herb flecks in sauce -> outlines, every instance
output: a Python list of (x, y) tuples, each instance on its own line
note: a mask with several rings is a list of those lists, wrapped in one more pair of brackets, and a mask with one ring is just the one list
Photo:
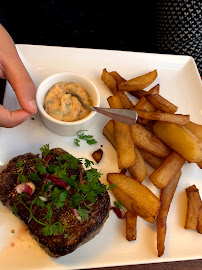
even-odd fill
[(76, 121), (82, 119), (88, 115), (89, 111), (84, 108), (76, 97), (71, 95), (72, 94), (70, 93), (79, 95), (83, 100), (85, 104), (90, 105), (88, 106), (92, 105), (91, 99), (87, 92), (81, 85), (77, 83), (72, 83), (60, 82), (56, 84), (48, 91), (48, 92), (45, 98), (44, 103), (44, 108), (47, 113), (52, 117), (58, 120), (64, 121), (65, 122), (69, 122)]

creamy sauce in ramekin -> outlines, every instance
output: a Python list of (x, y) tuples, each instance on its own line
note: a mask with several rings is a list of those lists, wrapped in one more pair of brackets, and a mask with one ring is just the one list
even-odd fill
[(87, 92), (80, 84), (76, 83), (59, 82), (54, 85), (53, 86), (48, 92), (45, 98), (44, 103), (44, 108), (47, 113), (52, 117), (58, 120), (64, 121), (66, 122), (70, 122), (79, 120), (85, 117), (89, 114), (89, 111), (84, 108), (76, 97), (73, 96), (69, 93), (77, 94), (83, 99), (84, 103), (90, 106), (92, 105), (91, 99)]

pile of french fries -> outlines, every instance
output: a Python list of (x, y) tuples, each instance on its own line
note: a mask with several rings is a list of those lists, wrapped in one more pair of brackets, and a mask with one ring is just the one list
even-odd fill
[[(157, 70), (148, 73), (138, 77), (127, 80), (115, 71), (108, 72), (105, 68), (103, 70), (101, 78), (113, 94), (107, 98), (110, 108), (122, 108), (136, 111), (138, 114), (138, 122), (131, 126), (119, 122), (115, 120), (110, 120), (103, 129), (103, 134), (116, 150), (117, 154), (118, 167), (121, 169), (121, 173), (107, 173), (107, 180), (109, 184), (114, 184), (115, 188), (112, 191), (118, 201), (122, 202), (127, 209), (125, 217), (126, 223), (126, 239), (130, 241), (136, 239), (136, 224), (138, 216), (151, 223), (156, 220), (157, 228), (157, 249), (159, 257), (163, 255), (165, 249), (166, 223), (169, 210), (173, 197), (181, 175), (181, 168), (187, 161), (190, 163), (197, 163), (200, 168), (202, 168), (202, 126), (191, 122), (189, 115), (176, 114), (178, 107), (161, 96), (159, 92), (160, 88), (158, 84), (153, 87), (148, 91), (142, 90), (151, 84), (157, 77)], [(155, 169), (149, 176), (150, 181), (160, 190), (160, 198), (158, 198), (142, 183), (147, 175), (147, 171), (146, 162)], [(128, 93), (134, 96), (138, 99), (137, 103), (133, 104), (130, 99)], [(123, 170), (128, 171), (127, 175), (123, 174)], [(202, 216), (202, 209), (199, 214)], [(199, 209), (202, 208), (201, 203)]]

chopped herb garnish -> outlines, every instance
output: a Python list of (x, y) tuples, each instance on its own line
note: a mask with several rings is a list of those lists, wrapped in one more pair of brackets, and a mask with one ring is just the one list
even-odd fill
[(42, 230), (43, 235), (46, 236), (50, 236), (54, 235), (54, 236), (58, 234), (62, 234), (64, 231), (64, 226), (61, 226), (63, 225), (59, 222), (54, 222), (56, 223), (46, 225)]
[[(44, 236), (50, 236), (64, 233), (64, 237), (69, 237), (68, 226), (64, 226), (59, 222), (53, 222), (52, 218), (55, 210), (61, 208), (66, 204), (70, 207), (77, 209), (82, 221), (88, 220), (90, 212), (92, 208), (89, 204), (95, 203), (97, 196), (106, 192), (106, 186), (99, 181), (102, 173), (91, 166), (95, 163), (94, 162), (85, 158), (76, 158), (68, 153), (54, 156), (54, 163), (51, 163), (52, 154), (48, 144), (40, 148), (42, 154), (42, 158), (37, 157), (32, 160), (29, 160), (25, 162), (21, 161), (17, 161), (18, 175), (19, 182), (27, 182), (29, 181), (38, 182), (46, 180), (42, 185), (40, 195), (33, 194), (32, 201), (29, 201), (29, 206), (23, 197), (27, 194), (23, 193), (17, 196), (18, 202), (13, 204), (13, 211), (16, 215), (18, 212), (18, 204), (20, 203), (29, 211), (31, 219), (43, 226), (41, 230)], [(37, 219), (33, 211), (35, 205), (44, 209), (45, 209), (43, 221)], [(81, 130), (78, 134), (79, 140), (84, 139), (89, 143), (93, 139), (95, 144), (96, 142), (91, 135), (84, 135)], [(30, 161), (34, 161), (31, 165), (34, 170), (28, 174), (25, 173), (27, 169), (25, 165)], [(83, 171), (80, 166), (82, 163), (85, 167), (87, 171)], [(69, 176), (68, 171), (71, 170), (71, 175)]]
[(35, 202), (38, 206), (42, 206), (40, 207), (44, 208), (45, 204), (38, 196), (36, 196), (32, 203), (35, 204)]
[(39, 173), (39, 174), (43, 175), (47, 173), (46, 168), (45, 166), (39, 163), (37, 163), (36, 166), (36, 168)]
[(122, 207), (123, 209), (123, 203), (119, 201), (115, 201), (114, 204), (114, 206), (120, 210)]
[(84, 134), (85, 131), (89, 131), (87, 130), (81, 130), (77, 132), (77, 138), (74, 139), (75, 145), (80, 146), (80, 140), (85, 140), (89, 145), (96, 144), (97, 142), (93, 137), (93, 135), (88, 135)]
[(22, 165), (22, 161), (20, 160), (18, 160), (17, 164), (17, 168), (20, 169)]
[(110, 184), (107, 189), (107, 190), (111, 190), (115, 188), (116, 187), (118, 183), (114, 184)]
[(15, 202), (13, 205), (13, 212), (16, 216), (18, 212), (17, 204)]
[(88, 209), (84, 209), (79, 206), (78, 209), (78, 213), (81, 218), (83, 221), (87, 221), (89, 217), (88, 215), (90, 211)]
[(50, 153), (49, 144), (46, 144), (39, 149), (41, 150), (44, 160), (46, 156)]
[(76, 146), (80, 146), (80, 143), (79, 145), (80, 141), (78, 138), (75, 138), (74, 141)]
[(94, 165), (94, 162), (90, 160), (86, 159), (84, 160), (84, 164), (86, 168), (86, 169), (90, 167), (92, 166), (90, 165)]
[(18, 179), (20, 182), (24, 182), (23, 183), (28, 181), (26, 176), (24, 175), (23, 174), (24, 168), (23, 164), (24, 165), (21, 160), (18, 160), (17, 164), (17, 168), (21, 171), (18, 173)]
[(51, 202), (54, 207), (55, 205), (57, 209), (58, 209), (64, 206), (64, 203), (66, 199), (68, 196), (68, 191), (64, 189), (59, 189), (56, 187), (54, 187), (53, 191), (51, 193), (51, 201), (53, 202)]
[(18, 176), (20, 182), (27, 182), (27, 177), (22, 174), (22, 171)]
[(41, 180), (39, 176), (38, 177), (37, 173), (31, 173), (30, 172), (29, 177), (32, 181), (37, 182)]

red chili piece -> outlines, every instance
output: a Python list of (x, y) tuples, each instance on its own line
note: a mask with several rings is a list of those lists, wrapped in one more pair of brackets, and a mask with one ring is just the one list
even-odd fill
[[(48, 162), (52, 159), (52, 155), (50, 155), (51, 156), (47, 156), (45, 159), (45, 162), (48, 163), (50, 163)], [(45, 166), (46, 167), (47, 167), (46, 163)]]
[(61, 186), (65, 188), (67, 188), (68, 185), (67, 182), (57, 177), (53, 176), (49, 174), (48, 175), (47, 173), (46, 178), (50, 180), (57, 185)]

